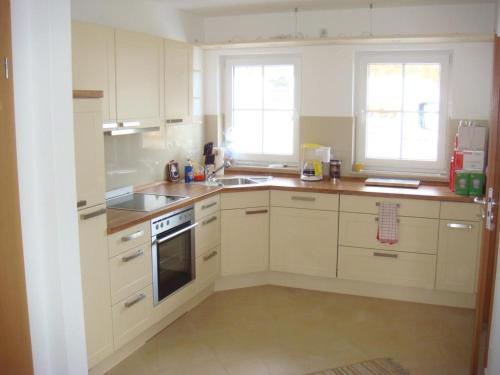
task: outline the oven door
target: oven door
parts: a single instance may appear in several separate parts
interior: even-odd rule
[[[154,305],[158,304],[165,298],[177,290],[194,280],[196,276],[195,268],[194,239],[194,229],[197,224],[189,221],[179,225],[172,229],[158,234],[152,238],[152,251],[153,283]]]

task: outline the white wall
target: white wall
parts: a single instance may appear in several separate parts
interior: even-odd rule
[[[80,275],[74,160],[70,39],[70,0],[17,0],[11,1],[12,13],[13,62],[17,148],[22,228],[30,326],[34,366],[36,375],[48,375],[87,374],[86,355]]]
[[[431,44],[423,45],[335,45],[286,48],[235,50],[206,50],[205,55],[205,104],[204,102],[205,114],[217,114],[219,105],[219,61],[222,56],[241,54],[274,54],[291,53],[300,55],[302,60],[301,99],[301,116],[353,116],[354,93],[353,89],[354,73],[354,59],[357,51],[378,49],[389,50],[422,49],[426,50],[435,49],[452,50],[453,58],[451,69],[450,106],[449,118],[489,119],[492,74],[493,44],[489,42],[480,43]]]
[[[96,23],[134,31],[143,32],[174,39],[193,42],[203,40],[203,23],[201,18],[197,16],[173,9],[161,1],[149,0],[71,0],[72,10],[72,18],[78,20]]]
[[[496,22],[495,4],[483,4],[462,5],[403,7],[393,7],[373,8],[371,30],[374,36],[399,35],[418,35],[464,33],[493,33]],[[253,15],[210,17],[204,20],[205,42],[240,41],[274,37],[281,35],[294,34],[295,26],[295,17],[292,11],[287,13],[273,13]],[[343,9],[299,12],[297,27],[298,31],[306,37],[318,37],[321,28],[327,28],[329,37],[348,36],[368,36],[370,32],[370,13],[367,9]]]

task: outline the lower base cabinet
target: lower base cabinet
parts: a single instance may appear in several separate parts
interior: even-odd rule
[[[152,287],[151,285],[133,294],[126,299],[114,305],[112,309],[113,317],[113,328],[115,349],[119,348],[144,331],[151,323],[151,315],[153,307]]]
[[[239,209],[221,210],[221,273],[223,276],[257,272],[268,271],[269,255],[269,206],[258,207]]]
[[[339,246],[339,266],[338,277],[341,279],[389,284],[399,286],[414,287],[430,289],[434,289],[436,269],[436,256],[434,255],[409,253],[349,247],[345,247]]]
[[[91,368],[113,352],[113,333],[111,303],[111,294],[108,265],[106,208],[104,204],[79,211],[79,226],[80,258],[84,312],[88,365]]]
[[[270,270],[276,271],[335,278],[337,265],[337,240],[338,212],[278,207],[271,207],[270,260]]]
[[[219,274],[220,252],[220,246],[211,249],[196,258],[196,277],[197,289],[200,290],[204,289],[208,284],[212,282],[217,278]]]
[[[476,292],[476,279],[479,250],[481,222],[458,221],[454,221],[440,220],[439,247],[437,263],[437,270],[436,289],[455,292],[472,293]]]

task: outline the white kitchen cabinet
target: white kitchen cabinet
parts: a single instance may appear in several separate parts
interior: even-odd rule
[[[164,61],[165,69],[165,115],[167,123],[179,123],[184,122],[190,118],[191,109],[190,106],[192,91],[191,87],[192,81],[191,75],[192,69],[193,47],[189,43],[165,39],[164,43],[165,57]]]
[[[473,221],[441,220],[440,224],[437,266],[436,289],[455,292],[472,293],[476,292],[476,275],[480,244],[481,222]]]
[[[221,215],[221,273],[223,276],[257,272],[268,270],[269,256],[269,206],[265,206],[239,209],[222,210]],[[222,196],[223,202],[225,196]]]
[[[331,194],[307,192],[284,191],[272,190],[270,198],[271,206],[276,207],[284,207],[308,209],[323,210],[338,211],[339,203],[339,198],[338,194]]]
[[[113,333],[110,284],[108,265],[106,222],[106,209],[105,204],[79,211],[79,228],[80,256],[82,285],[88,364],[90,368],[105,358],[113,352]]]
[[[72,58],[73,90],[103,90],[102,109],[103,122],[108,123],[116,123],[115,58],[115,37],[113,28],[87,23],[76,21],[72,21]]]
[[[116,29],[115,34],[116,62],[116,87],[117,117],[124,127],[157,126],[163,123],[164,111],[164,70],[163,39],[158,37],[140,33]]]
[[[95,206],[104,202],[105,198],[105,189],[104,144],[102,129],[102,116],[101,99],[75,99],[73,103],[74,105],[74,129],[75,151],[76,180],[77,194],[77,207],[80,209]]]
[[[152,294],[152,285],[149,286],[131,295],[127,298],[114,305],[112,309],[113,315],[113,327],[115,348],[118,349],[140,334],[152,324],[153,299]]]
[[[337,263],[337,239],[338,217],[337,212],[278,207],[271,207],[270,269],[276,271],[335,278]]]
[[[196,258],[196,279],[197,289],[200,291],[217,278],[219,274],[220,256],[220,246],[216,246]]]
[[[402,216],[428,218],[439,218],[440,208],[440,202],[420,199],[406,199],[387,197],[364,196],[354,195],[344,195],[346,194],[340,196],[340,211],[345,212],[361,213],[378,214],[379,210],[379,203],[384,202],[389,202],[398,204],[398,215]]]
[[[383,244],[376,239],[378,227],[378,215],[353,213],[349,212],[341,212],[339,219],[339,245],[346,246],[407,252],[436,254],[437,250],[439,227],[439,220],[435,219],[406,217],[399,217],[399,238],[397,243],[393,244]]]
[[[401,286],[414,287],[430,289],[434,289],[436,266],[436,255],[407,253],[339,246],[339,261],[338,278],[347,280],[362,281],[370,283],[380,283]]]
[[[195,229],[195,252],[197,257],[202,254],[220,244],[220,215],[219,211],[199,219],[197,218],[198,225]]]
[[[118,254],[142,244],[147,244],[147,246],[151,247],[151,226],[149,221],[144,222],[118,232],[109,235],[108,239],[109,257],[113,257]]]

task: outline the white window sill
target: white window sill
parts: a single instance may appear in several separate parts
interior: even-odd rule
[[[427,181],[447,182],[449,179],[448,175],[437,173],[421,173],[413,172],[391,171],[364,170],[359,172],[353,171],[349,171],[349,176],[362,178],[363,177],[368,177],[391,178],[398,178],[417,179]]]

